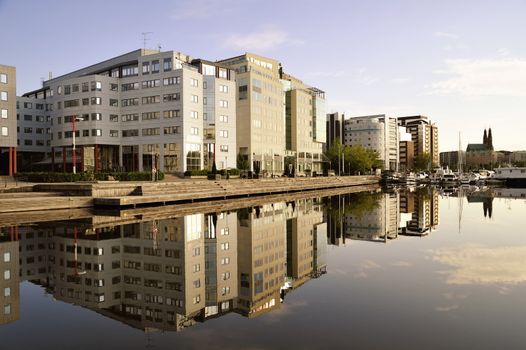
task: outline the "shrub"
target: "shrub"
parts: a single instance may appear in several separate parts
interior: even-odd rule
[[[188,170],[184,172],[184,176],[207,176],[208,174],[208,170],[202,169],[204,170]]]
[[[74,182],[78,181],[107,180],[110,175],[116,180],[121,181],[151,181],[151,172],[103,172],[92,174],[94,173],[79,173],[75,174],[71,173],[47,172],[29,172],[25,173],[17,173],[17,179],[33,182],[51,183],[62,182]],[[164,179],[164,173],[159,171],[157,173],[159,181],[160,180]]]

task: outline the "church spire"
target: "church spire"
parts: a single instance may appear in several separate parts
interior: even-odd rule
[[[491,127],[490,126],[487,138],[487,142],[489,147],[493,150],[492,133]]]
[[[483,139],[483,143],[485,146],[488,142],[488,138],[487,133],[485,128],[484,130]]]

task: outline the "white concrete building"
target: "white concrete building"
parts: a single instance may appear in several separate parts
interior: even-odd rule
[[[343,140],[344,145],[352,146],[360,146],[378,152],[379,158],[383,161],[384,169],[397,171],[399,163],[399,131],[396,118],[388,117],[385,115],[371,115],[351,118],[344,121]]]

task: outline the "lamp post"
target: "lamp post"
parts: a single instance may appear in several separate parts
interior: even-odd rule
[[[73,148],[72,159],[73,167],[72,165],[73,173],[74,174],[76,174],[76,125],[77,117],[79,121],[80,121],[84,119],[79,118],[75,115],[73,115],[72,118],[72,144]]]

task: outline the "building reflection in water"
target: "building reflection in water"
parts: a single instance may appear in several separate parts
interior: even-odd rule
[[[326,203],[327,208],[326,217],[328,232],[329,244],[338,245],[344,244],[347,239],[355,240],[386,243],[401,236],[425,236],[439,225],[439,193],[433,187],[415,189],[407,188],[392,191],[385,193],[379,191],[358,193],[327,198]]]
[[[139,329],[177,331],[197,323],[232,312],[251,318],[280,307],[285,295],[312,279],[321,276],[326,271],[327,237],[323,216],[323,208],[319,199],[309,199],[290,202],[281,202],[230,212],[188,215],[180,217],[115,225],[99,223],[112,221],[98,216],[87,220],[42,223],[19,227],[19,240],[13,227],[2,228],[0,248],[2,260],[0,269],[4,274],[1,286],[6,296],[2,293],[1,306],[5,305],[0,321],[5,324],[19,318],[19,281],[28,281],[42,286],[57,300],[85,307]]]
[[[286,296],[312,279],[322,276],[327,272],[327,245],[343,245],[348,240],[354,240],[386,243],[404,236],[428,236],[439,224],[439,193],[433,188],[415,189],[401,189],[385,193],[377,191],[274,203],[233,211],[160,218],[155,220],[132,217],[118,223],[123,217],[96,216],[83,220],[44,223],[0,228],[0,325],[15,321],[20,317],[19,282],[28,281],[42,286],[58,300],[81,306],[139,329],[177,331],[212,318],[234,312],[249,318],[256,317],[280,307]],[[477,202],[481,198],[487,212],[491,215],[491,200],[497,192],[489,194],[467,194],[469,202]]]

